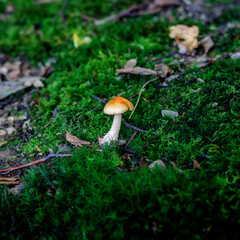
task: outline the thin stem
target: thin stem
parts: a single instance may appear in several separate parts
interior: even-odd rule
[[[145,86],[151,82],[152,82],[158,79],[160,77],[157,77],[155,78],[151,80],[150,80],[143,85],[139,93],[139,95],[137,101],[133,110],[129,117],[129,119],[130,119],[134,112],[139,102],[140,98],[141,95]]]

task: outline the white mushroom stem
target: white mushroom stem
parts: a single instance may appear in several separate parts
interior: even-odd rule
[[[108,133],[101,139],[99,140],[100,144],[108,143],[108,144],[112,141],[117,141],[118,139],[119,132],[121,124],[122,114],[115,114],[114,117],[112,126]]]

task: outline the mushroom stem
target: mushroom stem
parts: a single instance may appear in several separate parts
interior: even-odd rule
[[[117,141],[118,139],[119,132],[121,124],[122,114],[115,114],[114,117],[112,126],[108,133],[102,138],[100,142],[102,143],[100,144],[109,143],[112,141]]]

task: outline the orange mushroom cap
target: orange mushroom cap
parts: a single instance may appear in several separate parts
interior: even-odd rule
[[[105,105],[104,109],[104,113],[110,115],[121,114],[129,110],[133,110],[134,108],[133,104],[128,100],[122,97],[115,97],[115,98],[111,100]]]

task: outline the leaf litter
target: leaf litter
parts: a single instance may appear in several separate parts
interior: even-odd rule
[[[80,139],[73,135],[71,135],[67,130],[66,133],[66,140],[72,144],[72,145],[77,146],[83,147],[83,145],[90,145],[90,142]]]
[[[44,65],[39,62],[39,68],[31,66],[29,62],[21,60],[20,58],[14,58],[12,59],[3,54],[0,54],[0,101],[20,91],[28,89],[32,86],[36,88],[43,88],[44,86],[43,82],[45,78],[49,76],[53,70],[51,64],[55,62],[55,59],[49,59]]]

